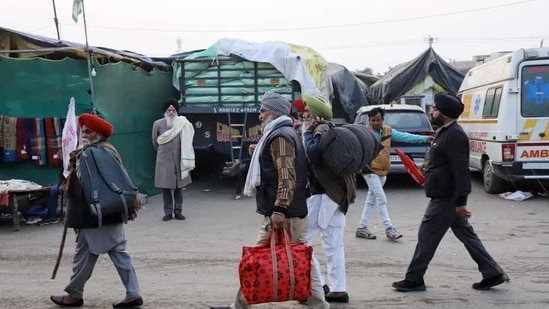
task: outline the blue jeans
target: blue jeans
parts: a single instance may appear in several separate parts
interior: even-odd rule
[[[59,184],[56,184],[50,187],[49,197],[47,207],[47,218],[56,218],[58,214],[57,213],[58,202],[59,190]]]
[[[383,187],[385,183],[387,176],[379,176],[372,173],[363,175],[364,178],[368,186],[368,191],[360,222],[359,223],[358,228],[364,228],[368,226],[369,218],[375,203],[378,206],[379,214],[385,228],[386,229],[392,227],[392,224],[388,213],[387,206],[387,199]]]

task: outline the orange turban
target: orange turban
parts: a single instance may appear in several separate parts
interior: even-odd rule
[[[82,113],[78,118],[78,120],[80,127],[84,126],[106,138],[109,138],[113,133],[113,126],[107,121],[95,115],[87,113]]]

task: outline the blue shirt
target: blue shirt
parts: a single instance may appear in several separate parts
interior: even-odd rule
[[[395,129],[391,128],[391,137],[392,141],[408,143],[424,143],[429,142],[429,138],[428,136],[413,134],[408,133],[399,131]],[[380,140],[382,137],[383,131],[382,129],[376,130],[374,129],[373,131],[378,137]]]

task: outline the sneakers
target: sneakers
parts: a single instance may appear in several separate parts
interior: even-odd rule
[[[26,225],[31,225],[38,224],[41,220],[41,219],[37,217],[33,217],[26,220]]]
[[[362,227],[364,228],[358,228],[355,235],[357,238],[372,239],[376,239],[376,236],[372,233],[369,231],[367,227]]]
[[[417,282],[406,280],[401,280],[403,281],[393,282],[392,287],[401,292],[406,292],[425,291],[426,287],[423,281],[421,282]]]
[[[398,232],[397,231],[394,227],[391,227],[386,229],[386,234],[387,238],[391,240],[395,240],[400,239],[403,235]]]
[[[162,221],[168,221],[172,220],[172,215],[170,214],[166,215],[162,218]]]
[[[55,224],[59,222],[59,219],[57,217],[54,217],[50,218],[45,218],[39,221],[38,224],[38,225],[42,225]]]
[[[483,279],[479,282],[475,283],[472,285],[473,289],[480,290],[487,290],[493,287],[503,283],[509,278],[503,274],[499,274],[501,275],[497,275],[490,278],[485,278]]]

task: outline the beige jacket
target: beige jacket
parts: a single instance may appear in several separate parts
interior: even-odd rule
[[[391,137],[391,127],[383,124],[382,128],[381,143],[383,148],[375,159],[371,163],[369,167],[370,170],[377,175],[382,176],[386,176],[389,172],[391,162],[390,159]],[[368,129],[372,130],[377,134],[369,124]]]

